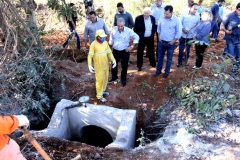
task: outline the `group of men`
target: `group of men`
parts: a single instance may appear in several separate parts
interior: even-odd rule
[[[118,77],[118,62],[121,62],[122,66],[121,77],[121,82],[124,87],[126,84],[128,63],[131,50],[137,46],[137,67],[138,71],[142,70],[144,56],[149,58],[150,65],[157,68],[153,76],[157,76],[162,73],[163,63],[165,52],[167,55],[167,61],[163,78],[167,78],[170,72],[176,41],[179,41],[179,51],[177,68],[183,65],[183,64],[188,65],[188,59],[191,45],[187,43],[194,38],[194,33],[201,19],[201,13],[205,10],[211,10],[212,14],[212,33],[215,42],[218,42],[217,37],[219,30],[219,23],[223,22],[223,29],[226,33],[225,38],[227,42],[232,41],[227,44],[226,50],[232,54],[239,54],[239,50],[233,48],[238,48],[239,40],[238,38],[239,32],[237,27],[239,23],[238,5],[234,14],[224,20],[223,20],[219,10],[223,5],[225,1],[223,0],[219,0],[209,9],[202,7],[203,0],[199,0],[197,4],[192,0],[188,0],[188,5],[182,9],[180,19],[173,14],[173,7],[170,5],[164,5],[161,0],[155,0],[155,3],[150,6],[143,9],[143,14],[136,17],[134,22],[131,14],[124,10],[124,6],[121,2],[117,4],[118,11],[114,17],[114,26],[110,34],[103,19],[97,17],[96,12],[94,11],[89,12],[89,19],[85,26],[84,35],[85,47],[89,48],[88,43],[90,44],[89,59],[88,61],[89,69],[93,73],[95,68],[96,84],[98,99],[103,99],[100,101],[107,101],[102,95],[109,95],[106,91],[106,87],[108,76],[108,71],[104,74],[96,74],[96,72],[100,69],[95,66],[99,66],[102,63],[106,63],[106,56],[103,61],[98,61],[97,59],[105,54],[115,63],[111,70],[112,76],[109,82],[117,81]],[[154,51],[154,38],[155,34],[157,38],[156,55]],[[97,49],[97,43],[92,43],[95,41],[103,45],[102,50]],[[94,68],[92,67],[90,61],[94,60]],[[109,49],[107,46],[106,39],[109,39],[108,45],[110,45]],[[132,45],[130,45],[130,39],[134,39]],[[108,65],[106,65],[103,70],[108,70]],[[233,31],[230,30],[234,28],[235,35],[233,35]],[[143,54],[144,52],[146,46],[146,55]]]

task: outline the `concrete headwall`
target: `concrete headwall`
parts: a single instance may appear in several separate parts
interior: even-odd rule
[[[135,139],[136,117],[136,110],[127,110],[119,109],[111,107],[104,105],[95,105],[86,103],[86,108],[83,106],[79,106],[69,109],[64,109],[65,107],[70,106],[73,102],[68,100],[62,99],[57,105],[55,109],[50,122],[47,128],[41,131],[34,132],[38,134],[43,134],[49,136],[58,137],[70,140],[72,137],[79,138],[81,137],[80,133],[82,128],[89,125],[94,125],[102,128],[106,130],[110,134],[114,141],[105,148],[125,149],[129,149],[134,147]]]

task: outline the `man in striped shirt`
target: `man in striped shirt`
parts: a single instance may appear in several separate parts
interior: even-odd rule
[[[139,41],[139,37],[134,31],[129,28],[124,26],[125,24],[125,20],[121,17],[117,19],[117,26],[113,27],[112,32],[110,35],[109,43],[110,45],[113,49],[113,54],[116,60],[117,65],[120,60],[121,60],[122,65],[121,78],[121,82],[124,87],[126,84],[127,73],[129,57],[131,55],[129,54],[138,42]],[[112,68],[112,78],[108,81],[111,82],[112,82],[118,79],[118,75],[117,77],[118,71],[118,67],[114,67],[116,68]],[[129,46],[130,41],[131,37],[133,40],[133,45]]]

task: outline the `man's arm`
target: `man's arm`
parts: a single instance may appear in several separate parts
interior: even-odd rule
[[[224,25],[221,25],[221,29],[227,34],[232,34],[232,30],[227,30],[227,27],[229,23],[229,13],[224,19],[222,23]]]
[[[222,25],[221,29],[225,32],[227,29],[227,27],[229,23],[229,17],[231,13],[226,16],[225,17],[222,22],[223,25]]]
[[[109,35],[109,31],[104,21],[103,22],[103,30],[104,30],[106,35]]]
[[[152,27],[153,31],[151,32],[155,33],[157,29],[157,26],[154,24],[156,24],[156,20],[152,15],[151,17],[153,21],[152,22]],[[154,36],[154,35],[153,34],[153,36]]]
[[[219,7],[216,7],[215,9],[215,13],[218,20],[221,21],[222,21],[222,19],[219,14]]]
[[[87,62],[88,62],[88,66],[92,66],[92,59],[94,55],[94,44],[93,42],[90,46],[90,49],[89,50]]]
[[[117,14],[115,14],[114,19],[114,26],[112,27],[117,26]]]
[[[183,23],[184,19],[184,15],[181,15],[180,20],[180,22],[182,27],[180,28],[182,28],[182,32],[185,32],[183,33],[188,34],[189,31],[188,30],[184,28]]]
[[[131,14],[129,13],[128,15],[129,19],[128,17],[129,24],[130,26],[128,27],[132,29],[134,26],[134,22]]]
[[[223,24],[221,27],[221,29],[227,34],[232,34],[232,30],[227,30]]]
[[[158,39],[159,37],[159,42],[161,42],[160,34],[161,32],[161,19],[159,19],[157,29],[157,33],[159,34]]]
[[[129,29],[130,34],[130,38],[134,39],[133,40],[133,44],[126,49],[127,52],[129,52],[135,48],[136,48],[136,44],[137,45],[139,41],[139,37],[133,30]]]
[[[181,37],[182,33],[182,26],[178,18],[176,16],[176,34],[174,38],[170,43],[172,45]]]
[[[112,31],[109,37],[109,42],[108,42],[112,50],[112,46],[114,42],[113,40],[113,36],[114,28],[112,28]]]
[[[86,24],[84,31],[84,37],[85,47],[88,47],[90,46],[87,46],[88,38],[88,29]]]
[[[133,30],[135,33],[138,33],[138,24],[137,26],[138,22],[138,15],[135,19],[135,22]]]
[[[133,44],[138,44],[139,40],[139,36],[132,30],[130,30],[130,37],[133,38]]]
[[[112,62],[116,61],[112,53],[112,50],[108,44],[107,45],[107,50],[108,50],[107,54],[109,58],[110,58]]]

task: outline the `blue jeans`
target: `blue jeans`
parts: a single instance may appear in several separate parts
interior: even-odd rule
[[[213,38],[216,40],[218,37],[218,32],[219,28],[218,23],[217,21],[212,21],[212,28]]]
[[[227,42],[227,53],[232,54],[230,55],[235,56],[236,53],[236,59],[240,58],[240,44],[234,44],[230,42]]]
[[[80,49],[80,38],[77,32],[76,31],[75,29],[75,34],[77,46],[77,49]],[[72,37],[69,35],[65,42],[64,41],[63,48],[65,48],[67,46],[68,42]],[[74,29],[73,28],[69,28],[69,29],[71,33]]]
[[[158,43],[158,62],[157,69],[156,73],[161,73],[163,64],[164,57],[166,50],[167,52],[167,61],[166,65],[165,72],[166,73],[168,74],[170,71],[171,66],[172,62],[173,55],[175,43],[172,45],[168,43],[170,42],[164,41],[162,39],[162,41]]]
[[[186,62],[187,62],[187,59],[188,61],[190,51],[191,45],[188,44],[188,41],[192,40],[194,38],[185,38],[181,37],[179,40],[179,51],[178,60],[178,64],[182,64],[183,59],[183,57]],[[183,53],[185,46],[186,48],[186,54],[184,54],[184,51]]]

